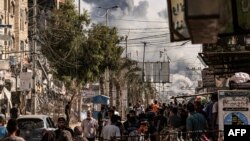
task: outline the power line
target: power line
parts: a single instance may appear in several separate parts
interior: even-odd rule
[[[127,21],[136,22],[140,22],[153,23],[163,23],[168,24],[167,21],[163,21],[149,20],[141,20],[127,19],[118,19],[114,18],[109,20],[120,21]],[[95,18],[101,18],[102,19],[106,17],[104,17],[92,16]]]
[[[128,41],[142,39],[149,38],[163,36],[167,36],[169,34],[165,33],[164,34],[160,34],[147,36],[136,38],[128,39]]]
[[[119,30],[156,30],[169,29],[169,27],[153,27],[149,28],[116,28]]]

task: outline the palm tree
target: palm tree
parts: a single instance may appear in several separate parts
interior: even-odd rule
[[[144,83],[143,84],[141,75],[137,73],[132,73],[128,78],[128,102],[133,103],[135,103],[143,98],[147,99],[146,100],[144,104],[148,105],[149,99],[153,99],[157,91],[155,87],[153,87],[152,83],[146,82],[148,83]]]
[[[156,95],[157,91],[155,87],[153,87],[152,83],[146,83],[144,86],[146,100],[146,104],[150,103],[149,102],[149,99],[154,99]]]
[[[113,106],[113,84],[114,86],[113,82],[114,78],[113,77],[113,71],[110,71],[109,74],[109,94],[110,102],[110,106]]]
[[[117,69],[118,63],[121,57],[122,51],[123,53],[123,48],[117,45],[120,41],[120,37],[118,37],[116,28],[110,28],[101,24],[96,24],[98,25],[93,25],[89,36],[93,38],[93,40],[97,41],[97,42],[101,49],[100,53],[99,51],[100,56],[102,56],[104,57],[100,65],[99,66],[99,70],[100,74],[99,77],[100,91],[101,95],[106,95],[111,94],[111,92],[105,93],[104,89],[106,88],[105,86],[105,82],[107,82],[107,80],[105,80],[105,73],[108,70],[110,76],[112,77],[112,71]],[[109,89],[112,91],[112,79],[109,78],[109,81],[111,84]]]
[[[133,76],[131,75],[136,75],[136,71],[137,72],[141,70],[137,67],[136,66],[136,61],[125,59],[127,58],[123,58],[119,60],[118,70],[117,68],[116,71],[113,72],[114,76],[112,77],[113,79],[116,90],[116,106],[120,111],[120,113],[123,113],[123,111],[122,107],[124,107],[123,95],[122,91],[128,83],[129,77]]]

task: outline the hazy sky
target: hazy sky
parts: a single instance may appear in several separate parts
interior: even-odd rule
[[[165,59],[169,57],[171,61],[170,63],[171,77],[171,87],[168,88],[168,90],[172,90],[181,93],[191,93],[191,90],[180,90],[180,87],[184,88],[189,87],[194,87],[196,84],[196,80],[201,79],[200,75],[200,71],[195,72],[187,69],[188,68],[194,68],[203,67],[197,57],[199,52],[201,51],[201,45],[191,45],[190,42],[183,46],[179,46],[183,42],[170,43],[168,23],[167,10],[167,0],[82,0],[81,5],[82,9],[86,9],[89,13],[93,22],[105,23],[105,10],[97,7],[109,8],[117,5],[120,7],[116,9],[109,10],[108,15],[108,25],[117,27],[119,32],[120,36],[128,36],[128,57],[142,62],[143,54],[143,42],[147,42],[146,46],[145,55],[145,61],[162,61],[164,58],[164,53],[160,59],[160,51],[165,51]],[[120,45],[125,47],[125,41]],[[79,2],[76,0],[76,4]]]

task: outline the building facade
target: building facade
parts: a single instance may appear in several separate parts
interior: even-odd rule
[[[1,0],[0,3],[0,64],[0,69],[2,76],[3,83],[1,83],[1,87],[3,88],[1,92],[1,107],[3,104],[11,107],[14,99],[16,97],[12,95],[18,95],[18,88],[21,85],[18,85],[19,75],[22,70],[22,66],[27,62],[29,49],[28,38],[28,0]]]

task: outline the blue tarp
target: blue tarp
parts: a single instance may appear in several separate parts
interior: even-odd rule
[[[108,105],[109,103],[109,97],[102,95],[98,95],[93,97],[92,98],[92,103],[95,104],[101,104]]]

